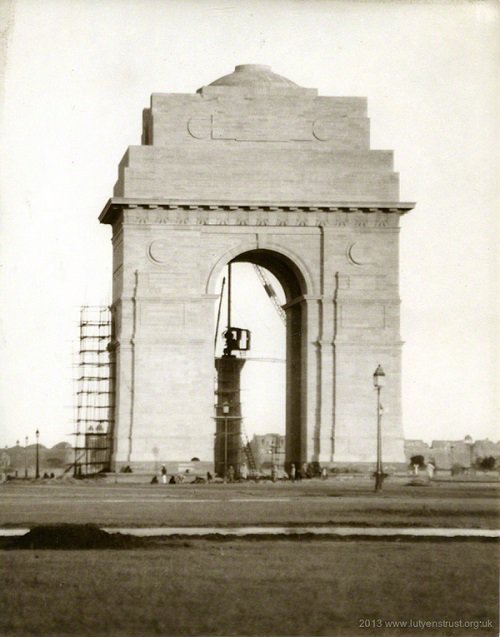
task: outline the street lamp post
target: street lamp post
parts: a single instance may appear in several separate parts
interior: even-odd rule
[[[227,481],[227,474],[228,452],[228,415],[230,410],[230,406],[227,401],[223,403],[222,407],[224,418],[224,480]]]
[[[36,437],[36,474],[34,478],[39,479],[40,475],[39,466],[39,430],[37,429],[35,433]]]
[[[24,455],[25,465],[25,479],[29,478],[28,477],[28,467],[27,452],[28,440],[28,436],[26,436],[25,439],[25,451]]]
[[[382,462],[382,446],[381,425],[382,409],[380,401],[381,388],[385,385],[385,374],[380,364],[379,364],[373,375],[373,382],[377,392],[377,459],[375,477],[375,492],[381,491],[384,477]]]

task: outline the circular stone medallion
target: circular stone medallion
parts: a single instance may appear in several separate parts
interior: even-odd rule
[[[153,240],[149,245],[148,249],[148,253],[151,259],[158,264],[162,264],[166,262],[168,257],[168,246],[166,242],[161,240]]]
[[[371,253],[371,246],[367,242],[361,241],[357,241],[350,244],[347,248],[347,255],[349,262],[353,264],[358,266],[362,266],[370,264],[373,260],[373,256]]]

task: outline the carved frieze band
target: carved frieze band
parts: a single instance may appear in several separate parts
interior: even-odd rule
[[[312,207],[287,207],[219,206],[174,206],[170,205],[160,206],[141,206],[123,205],[125,223],[136,224],[228,226],[253,226],[320,227],[324,226],[343,227],[366,227],[397,228],[401,211],[397,209],[330,207],[326,208]]]

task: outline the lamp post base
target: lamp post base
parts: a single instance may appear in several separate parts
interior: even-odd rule
[[[377,472],[374,474],[375,480],[375,492],[381,491],[382,489],[383,482],[384,478],[384,474],[382,473]]]

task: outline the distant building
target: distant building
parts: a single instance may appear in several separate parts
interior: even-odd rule
[[[495,443],[487,439],[483,440],[473,441],[472,436],[467,436],[462,440],[435,440],[429,445],[421,440],[405,440],[405,454],[408,464],[410,464],[411,458],[419,455],[423,456],[425,464],[430,461],[435,465],[437,469],[446,470],[451,470],[453,466],[459,466],[465,469],[475,466],[477,462],[487,457],[494,457],[497,461],[500,457],[500,442]]]
[[[273,464],[283,468],[285,460],[285,436],[280,434],[269,433],[262,435],[254,435],[250,444],[255,461],[257,470],[270,470]]]
[[[10,466],[11,462],[9,454],[5,451],[1,451],[0,454],[0,472],[4,472],[8,470]]]
[[[74,460],[74,452],[71,445],[66,442],[61,442],[49,449],[42,444],[38,445],[40,473],[54,473],[59,476]],[[16,473],[20,476],[34,477],[36,469],[36,444],[31,444],[26,446],[18,444],[4,450],[8,454],[10,463],[8,471],[12,474]]]
[[[500,442],[494,442],[487,439],[476,441],[473,446],[474,452],[475,457],[480,458],[493,457],[498,460],[500,457]]]
[[[405,456],[408,463],[410,463],[411,458],[415,456],[421,456],[424,458],[424,462],[427,463],[430,459],[431,451],[429,445],[422,440],[415,439],[417,440],[405,440],[404,448],[405,450]]]
[[[425,464],[432,462],[438,470],[450,471],[455,465],[467,470],[476,466],[479,461],[487,457],[494,457],[500,465],[500,442],[494,442],[487,439],[474,441],[469,435],[462,440],[434,440],[430,445],[421,439],[413,439],[405,440],[404,446],[406,462],[410,465],[413,457],[422,456]],[[269,433],[262,435],[254,435],[250,443],[257,469],[264,471],[269,471],[274,463],[283,469],[285,458],[285,435]]]

